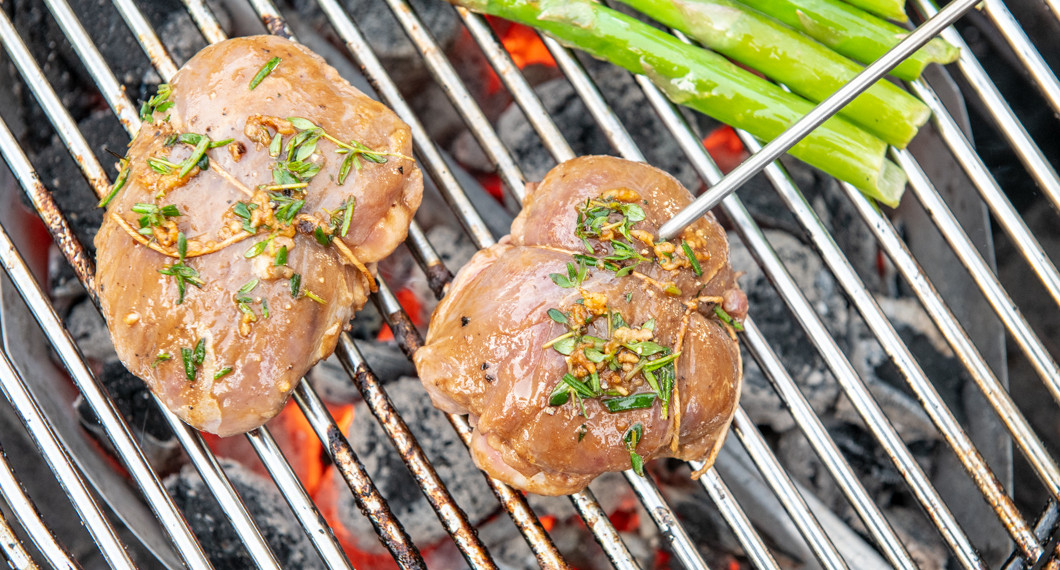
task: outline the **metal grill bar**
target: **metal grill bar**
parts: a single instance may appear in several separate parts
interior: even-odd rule
[[[37,569],[36,565],[29,556],[14,533],[4,517],[0,514],[0,547],[12,568],[17,570],[30,569]]]
[[[1060,369],[1033,332],[1004,288],[993,274],[939,194],[932,186],[924,173],[907,152],[892,152],[892,156],[909,176],[911,189],[968,271],[973,275],[986,294],[986,298],[998,313],[1002,315],[1002,321],[1019,345],[1035,357],[1030,360],[1055,400],[1060,401]]]
[[[954,28],[947,28],[939,35],[961,50],[957,65],[976,93],[987,107],[996,124],[1036,182],[1057,208],[1060,208],[1060,178],[1035,144],[978,61],[969,47]],[[915,0],[914,5],[924,14],[929,17],[934,15],[938,10],[933,0]]]
[[[353,568],[344,554],[332,531],[314,505],[292,469],[285,459],[280,449],[268,431],[258,427],[245,435],[272,477],[322,559],[329,568]],[[414,557],[410,560],[400,560],[403,566],[423,568],[422,559],[419,559],[418,551],[413,550]]]
[[[698,479],[701,485],[707,492],[718,507],[719,511],[733,530],[755,568],[762,570],[779,570],[779,566],[744,512],[738,508],[732,508],[736,505],[729,490],[716,470],[712,468]],[[703,462],[693,461],[689,465],[697,471],[703,467]]]
[[[892,224],[866,201],[860,199],[860,193],[850,185],[844,184],[843,188],[881,245],[917,296],[940,330],[1006,426],[1020,448],[1052,495],[1060,494],[1060,470],[1044,446],[972,342],[967,333],[942,299],[898,235]]]
[[[847,565],[796,488],[777,459],[772,453],[761,434],[744,410],[740,407],[733,418],[732,428],[750,456],[772,488],[797,527],[822,565],[828,568],[847,569]]]
[[[37,549],[52,567],[59,570],[75,570],[77,567],[63,547],[59,545],[55,538],[41,519],[39,514],[29,497],[25,494],[19,481],[8,463],[6,454],[0,449],[0,494]],[[33,563],[4,519],[3,527],[0,531],[0,544],[11,563],[17,567],[29,567]]]
[[[933,422],[943,435],[1000,519],[1013,537],[1029,557],[1037,558],[1042,552],[1029,527],[967,435],[947,408],[908,348],[901,340],[878,305],[821,222],[778,163],[772,163],[765,167],[765,172],[789,209],[809,233],[812,241],[835,276],[903,375]],[[758,153],[761,146],[744,132],[740,135],[749,150]]]
[[[999,223],[1006,231],[1056,302],[1060,303],[1060,274],[1029,231],[979,157],[957,124],[948,113],[935,92],[923,82],[918,81],[911,84],[914,93],[926,103],[933,112],[932,121],[962,167],[969,176]],[[1022,317],[1015,319],[1002,308],[994,307],[999,316],[1019,343],[1033,365],[1046,382],[1055,384],[1060,369]],[[978,285],[989,298],[989,287],[976,278]],[[955,252],[960,256],[963,248],[951,243]],[[965,234],[960,240],[970,242]],[[965,233],[957,227],[957,235]],[[1056,393],[1059,388],[1049,388]]]
[[[443,188],[443,194],[445,194],[447,199],[452,203],[457,204],[457,207],[454,207],[454,211],[457,211],[457,216],[465,226],[469,228],[473,228],[478,225],[479,229],[484,230],[484,225],[481,220],[474,211],[474,210],[470,208],[470,203],[466,201],[466,196],[464,196],[463,192],[455,182],[455,180],[453,180],[451,185],[444,184],[440,184]],[[447,273],[448,272],[440,262],[438,259],[436,254],[433,254],[429,244],[418,227],[414,227],[412,231],[410,231],[410,247],[418,257],[418,260],[423,267],[424,267],[429,279],[431,278],[431,273],[430,269],[433,268],[443,271]],[[616,146],[620,148],[625,147],[625,150],[630,151],[626,156],[639,156],[639,153],[633,145],[632,141],[625,132],[624,129],[614,116],[605,105],[600,108],[600,111],[605,118],[609,116],[612,121],[614,125],[617,125],[617,129],[609,132],[610,137],[618,141],[618,143]],[[257,0],[251,2],[259,12],[261,14],[265,17],[263,19],[267,26],[271,30],[279,32],[287,32],[285,25],[283,21],[275,11],[275,10],[267,0],[255,1]],[[385,306],[389,305],[391,309],[396,309],[388,314],[388,319],[392,324],[402,325],[400,324],[408,325],[407,315],[404,315],[400,308],[396,303],[396,299],[394,299],[392,295],[389,294],[389,290],[385,289],[385,283],[384,285],[384,290],[381,295],[376,298],[377,303],[381,303],[381,306]],[[572,79],[575,83],[582,82],[584,87],[590,89],[595,90],[595,86],[592,85],[591,79],[589,79],[587,74],[585,74],[583,70],[580,70],[580,66],[575,59],[568,54],[565,50],[560,50],[569,59],[568,64],[569,65],[571,61],[578,68],[570,73],[573,74]],[[539,132],[540,133],[544,132],[546,134],[542,134],[543,140],[545,140],[547,147],[550,143],[554,143],[558,140],[562,140],[562,137],[556,140],[556,134],[558,134],[558,130],[553,133],[547,133],[549,123],[550,125],[551,123],[554,130],[554,124],[552,124],[550,120],[538,121],[536,116],[530,119],[535,122],[535,127],[538,128]],[[209,38],[214,39],[220,37],[215,33],[220,31],[218,27],[213,31],[207,31],[210,30],[210,22],[212,18],[207,18],[209,12],[203,12],[196,15],[193,12],[193,16],[203,29],[203,33]],[[349,21],[348,18],[337,5],[333,0],[322,0],[321,3],[322,7],[329,3],[334,5],[334,18],[331,13],[328,18],[331,18],[334,24],[337,19],[341,23],[335,24],[337,29],[342,28],[342,21],[344,20]],[[355,57],[359,58],[364,57],[356,52],[360,52],[366,54],[370,58],[374,58],[374,54],[370,54],[372,53],[366,48],[362,50],[354,46],[354,42],[350,40],[348,35],[343,33],[340,30],[340,33],[348,43],[348,45],[351,49],[351,51],[355,53]],[[437,169],[437,171],[441,173],[440,177],[444,181],[447,174],[451,177],[444,165],[444,161],[440,158],[440,154],[434,163],[432,170]],[[437,153],[431,142],[424,136],[417,140],[417,154],[421,155],[422,160],[423,146],[422,141],[426,141],[426,145],[429,150],[428,152],[433,151]],[[449,280],[447,276],[442,275],[437,279],[431,281],[431,286],[436,292],[436,293],[441,291],[441,286]],[[566,156],[566,152],[569,151],[569,146],[564,149],[563,146],[549,146],[550,150],[552,150],[554,155],[561,156]],[[500,156],[508,155],[509,159],[510,157],[505,149],[499,143],[499,139],[496,139],[493,143],[489,144],[483,144],[484,148],[492,146],[493,144],[497,145],[493,148],[498,149]],[[465,439],[469,433],[469,429],[465,421],[462,426],[456,421],[454,421],[454,424]],[[483,233],[479,235],[479,239],[476,239],[476,242],[480,245],[487,245],[492,242],[492,238],[483,238],[483,236],[488,236],[488,232],[483,231]],[[513,171],[509,170],[508,173],[510,178],[516,178],[520,180],[520,183],[511,188],[517,193],[522,191],[521,183],[521,174],[517,177]],[[608,529],[613,533],[614,529],[608,524],[606,524],[601,531],[597,532],[595,526],[596,525],[589,525],[594,528],[594,532],[599,539],[602,534],[607,534]],[[330,418],[318,418],[316,422],[311,421],[311,423],[315,429],[325,425],[326,421],[328,423]],[[196,4],[196,0],[186,0],[186,3],[189,7],[189,11],[194,12],[193,7],[197,6],[201,7],[201,2]],[[486,135],[478,132],[474,133],[480,138],[484,136],[488,137],[488,134],[492,132],[495,138],[495,134],[490,127],[489,129],[487,122]],[[311,413],[306,409],[312,406],[307,401],[301,401],[300,404],[302,404],[303,411],[306,411],[308,417]],[[769,556],[767,551],[762,547],[752,549],[755,554],[762,553],[764,552],[766,557]],[[598,507],[595,502],[591,497],[591,495],[582,498],[589,500],[589,502],[586,504],[591,507],[593,506]],[[75,262],[84,263],[85,261],[83,257],[71,256],[71,261]],[[411,343],[405,343],[404,348],[409,351],[410,348],[414,349],[417,343],[413,342]],[[412,19],[410,20],[413,24],[422,26],[422,24],[419,24],[414,15],[413,16],[409,10],[408,14]],[[378,83],[378,78],[383,77],[386,81],[390,81],[388,77],[387,78],[384,72],[374,78],[376,83]],[[359,31],[358,33],[354,27],[353,31],[362,46],[364,44],[363,39],[359,37]],[[992,401],[996,407],[1001,403],[1007,402],[1007,398],[1003,398],[998,401]],[[473,111],[477,110],[480,114],[482,110],[478,110],[476,105],[475,106],[472,100],[470,108],[472,112]],[[1039,466],[1039,473],[1048,472],[1048,464],[1044,468]],[[461,200],[465,201],[467,208],[462,210],[459,206]],[[518,72],[511,68],[512,73],[507,75],[519,76],[521,79],[521,75]],[[769,566],[769,562],[766,562],[766,559],[761,559],[760,563],[767,568]],[[534,519],[532,514],[530,514],[530,524],[532,527],[534,523],[537,523],[536,519]],[[8,148],[0,146],[4,151],[5,158],[9,155]],[[279,455],[278,453],[271,457],[277,458],[281,461],[283,461],[282,455]],[[783,287],[781,287],[781,291],[786,300],[788,297]],[[849,466],[842,462],[842,458],[839,458],[839,465],[846,466],[849,470]],[[441,59],[445,66],[449,65],[447,60],[443,56]],[[530,540],[532,546],[539,543],[534,539],[527,538]],[[122,112],[118,110],[121,107],[116,107],[115,111],[121,118]],[[470,21],[467,14],[461,14],[464,18],[466,22]],[[541,534],[544,538],[544,541],[548,542],[547,535],[544,534],[542,529]],[[512,83],[511,85],[506,79],[506,82],[513,91],[518,91],[518,89],[511,87]],[[1038,340],[1032,333],[1031,337],[1033,341],[1038,342]],[[615,561],[615,557],[609,549],[609,556],[612,556],[612,560]],[[930,486],[930,484],[927,484],[927,487],[933,494],[934,490]],[[811,418],[816,419],[816,415],[814,417],[812,411],[809,412]],[[480,21],[479,23],[488,30],[488,27],[485,26],[485,23]],[[379,392],[385,399],[385,392],[382,392],[380,388]],[[936,524],[940,524],[937,518],[933,516],[933,520],[935,520]],[[129,5],[127,6],[133,6],[128,0],[123,1]],[[576,506],[578,505],[578,498],[576,497],[574,498]],[[532,115],[536,112],[532,111],[528,111],[528,115]],[[395,0],[396,3],[403,5],[403,2],[400,2],[400,0]],[[1016,410],[1016,418],[1021,419],[1018,414],[1018,410]],[[147,25],[147,31],[152,32],[149,25]],[[392,107],[396,107],[392,102],[388,101],[388,102]],[[475,236],[474,229],[470,232],[473,237]],[[402,118],[411,123],[407,117],[403,116]],[[536,97],[532,97],[527,100],[536,100]],[[941,299],[938,299],[936,294],[935,297],[940,303],[942,303]],[[766,451],[768,458],[773,456]],[[751,543],[754,541],[749,539],[748,538],[747,543]],[[948,539],[948,542],[951,542],[951,548],[953,545],[953,541]],[[754,228],[753,223],[750,227],[757,231],[757,228]],[[904,447],[898,447],[894,448],[904,450]],[[704,154],[702,150],[702,147],[700,147],[699,152]],[[816,338],[816,335],[811,334],[811,338]],[[398,332],[398,327],[395,326],[395,332]],[[1052,470],[1055,471],[1055,465],[1052,465]],[[777,467],[774,469],[778,469],[782,472],[782,468]],[[878,511],[873,504],[872,509]],[[963,559],[962,560],[967,566],[967,561]],[[472,131],[478,131],[473,126]],[[678,528],[679,531],[683,532],[679,525]],[[690,541],[687,541],[687,536],[685,541],[690,545]],[[421,160],[421,163],[428,162],[432,161],[425,161]],[[779,367],[779,360],[775,362]],[[786,374],[781,366],[780,370]],[[617,534],[615,538],[609,540],[617,540]],[[622,546],[620,540],[617,545]],[[491,57],[491,60],[498,59],[494,57]],[[138,37],[143,38],[138,32]],[[557,57],[558,62],[562,57]],[[960,231],[959,226],[958,226],[956,231]],[[352,27],[352,21],[348,24]],[[132,25],[133,28],[136,29],[136,25]],[[164,47],[161,53],[164,55]],[[74,130],[75,134],[77,132],[75,126]],[[68,147],[73,147],[68,143],[67,143]],[[45,213],[42,209],[42,215],[45,215]],[[849,367],[849,361],[845,365]],[[909,475],[906,475],[907,479],[910,479]],[[606,517],[603,517],[605,523],[606,523]],[[605,543],[605,551],[608,545]],[[963,553],[958,552],[959,557]],[[810,432],[807,430],[808,438]],[[213,22],[213,25],[216,26],[216,22]],[[398,429],[395,433],[401,432]],[[117,0],[116,1],[121,2],[124,0]],[[477,16],[472,16],[472,18],[477,18]],[[502,77],[506,76],[502,72]],[[563,141],[563,145],[566,145],[565,141]],[[1048,353],[1044,353],[1048,358]],[[883,418],[882,414],[880,414],[880,418]],[[1018,435],[1016,439],[1021,439]],[[437,51],[439,50],[435,50],[436,53],[441,53]],[[576,69],[574,68],[564,68],[567,69]],[[61,241],[60,244],[62,246],[64,245]],[[393,433],[390,437],[394,438]],[[706,482],[703,486],[707,487]],[[67,33],[68,37],[70,34],[68,31]],[[324,414],[326,415],[326,410],[324,410]],[[957,427],[958,431],[960,428],[958,425]],[[600,541],[603,543],[606,541],[602,540]],[[628,557],[628,552],[626,552],[626,556]],[[469,24],[469,27],[473,25],[474,24]],[[898,345],[902,348],[905,346]],[[1048,459],[1047,453],[1045,458]],[[873,525],[869,525],[871,530],[872,526]],[[270,14],[269,10],[273,10]],[[146,24],[146,20],[142,22]],[[430,39],[428,33],[427,38]],[[23,75],[25,78],[25,74],[23,71]],[[602,98],[598,99],[602,102]],[[32,174],[32,170],[28,171]],[[67,232],[67,236],[69,239],[69,235]],[[90,271],[86,274],[90,275]],[[805,302],[805,298],[801,301]],[[296,398],[300,396],[296,394]],[[871,396],[867,397],[871,400]],[[963,534],[959,536],[963,538]],[[621,550],[624,550],[624,546],[623,546]],[[328,11],[325,6],[325,11]],[[158,48],[161,48],[160,43]],[[369,74],[371,79],[372,74]],[[396,88],[393,92],[396,93]],[[678,136],[679,140],[682,137]],[[511,163],[514,164],[514,159]],[[663,503],[664,508],[666,503]],[[537,524],[538,528],[541,525]],[[958,534],[960,529],[957,529]],[[102,83],[100,83],[101,87],[102,89]],[[974,345],[972,348],[974,352]],[[788,379],[790,383],[790,376]],[[438,515],[442,518],[441,514]],[[124,16],[124,10],[123,12],[123,18]],[[477,35],[475,39],[478,39]],[[5,39],[5,45],[7,43]],[[482,43],[481,39],[479,43]],[[528,107],[524,107],[525,110]],[[735,204],[738,206],[738,202]],[[1053,270],[1055,274],[1055,269],[1053,269]],[[355,367],[356,370],[359,367]],[[852,369],[849,371],[852,373]],[[794,386],[793,382],[791,386]],[[366,396],[366,402],[368,399]],[[458,421],[461,418],[457,418]],[[884,418],[884,424],[886,421]],[[802,426],[801,422],[799,426]],[[811,442],[813,439],[811,436]],[[1036,464],[1037,467],[1040,464]],[[885,521],[883,525],[886,525]],[[734,525],[734,531],[736,528]],[[682,546],[680,543],[678,546]],[[944,406],[942,409],[945,410]],[[136,9],[133,7],[134,11]],[[487,49],[487,54],[489,53]],[[27,187],[27,192],[29,189]],[[788,278],[790,281],[790,276]],[[753,323],[751,325],[753,328]],[[84,56],[81,57],[84,59]],[[768,249],[768,246],[765,247]],[[412,339],[415,341],[415,338]],[[361,390],[364,392],[364,389]],[[141,42],[143,42],[142,38]],[[153,60],[156,58],[152,58]],[[563,65],[561,62],[561,66]],[[379,69],[381,70],[381,66]],[[540,103],[538,100],[538,104]],[[522,105],[523,103],[519,103]],[[548,139],[552,139],[551,141]],[[15,148],[17,149],[17,145]],[[440,169],[438,168],[440,165]],[[761,243],[765,243],[764,241]],[[915,264],[915,260],[913,263]],[[1029,327],[1027,330],[1029,331]],[[352,345],[352,341],[350,344]],[[871,429],[871,421],[870,424]],[[832,445],[834,446],[834,442]],[[897,444],[900,446],[901,444]],[[890,448],[888,451],[890,452]],[[404,452],[402,455],[404,456]],[[528,510],[525,512],[529,512]],[[86,64],[87,66],[87,59]],[[657,490],[656,495],[657,497]],[[105,69],[105,63],[104,66]],[[775,361],[775,355],[774,358]],[[709,492],[709,486],[708,489]],[[1054,492],[1055,495],[1055,489]]]
[[[1056,114],[1060,115],[1060,84],[1056,76],[1044,61],[1041,55],[1031,42],[1004,3],[1000,0],[985,0],[983,4],[985,8],[985,12],[1005,38],[1023,65],[1027,68],[1037,87]]]
[[[14,368],[6,354],[0,353],[0,388],[13,407],[44,458],[70,498],[79,516],[98,545],[107,562],[113,567],[131,569],[133,566],[114,530],[106,520],[65,448],[45,420],[44,414],[31,394],[24,379]],[[57,558],[61,561],[65,553],[48,549],[47,554],[48,559]],[[10,244],[5,232],[0,238],[0,248]],[[49,541],[41,541],[46,547]]]

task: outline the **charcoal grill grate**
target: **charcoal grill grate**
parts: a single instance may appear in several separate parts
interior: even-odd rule
[[[764,168],[782,198],[803,225],[842,286],[895,362],[1016,543],[1015,557],[1043,564],[1049,555],[1047,536],[1036,536],[969,440],[801,194],[777,163]],[[721,206],[803,328],[962,566],[973,568],[985,565],[957,522],[738,198],[730,195]],[[5,231],[0,232],[0,259],[79,387],[106,426],[108,435],[187,566],[208,567],[204,553],[138,450],[134,439],[100,389]],[[1060,496],[1060,470],[889,223],[846,186],[855,205],[1003,421],[1054,499]],[[862,485],[753,321],[748,323],[744,341],[889,562],[897,567],[916,567],[905,547]],[[337,354],[468,562],[477,568],[495,565],[461,508],[454,502],[349,336],[343,334]],[[477,246],[486,247],[494,240],[435,145],[345,10],[334,0],[317,2],[386,104],[412,126],[417,156]],[[1060,370],[909,153],[896,150],[894,158],[911,174],[912,187],[1053,395],[1060,401]],[[294,397],[385,544],[401,566],[422,567],[422,557],[377,490],[312,387],[302,381]],[[516,199],[521,197],[525,176],[427,29],[404,0],[386,0]],[[917,81],[912,89],[932,106],[937,127],[995,215],[1056,301],[1060,302],[1060,276],[928,85]],[[842,568],[848,565],[752,422],[741,410],[733,429],[824,568]],[[101,194],[110,180],[7,17],[0,13],[0,40],[94,190]],[[965,49],[958,67],[986,103],[1021,160],[1054,203],[1060,205],[1060,181],[959,36],[950,28],[942,36]],[[255,562],[263,568],[279,565],[201,437],[163,409],[181,444],[235,526]],[[483,19],[458,8],[459,15],[556,160],[575,155]],[[266,429],[262,428],[247,435],[324,560],[332,567],[350,566],[334,538]],[[0,120],[0,151],[91,295],[93,291],[93,266],[7,127]],[[65,0],[45,1],[123,126],[131,135],[140,127],[135,108]],[[43,432],[36,438],[46,455],[54,454],[59,475],[109,563],[117,567],[131,566],[109,525],[87,492],[58,439]],[[546,37],[548,47],[618,153],[635,161],[645,159],[579,62],[564,48]],[[626,478],[685,567],[705,567],[695,545],[651,479],[626,473]],[[713,187],[722,176],[683,117],[644,78],[637,78],[648,99],[703,180]],[[700,480],[757,567],[777,567],[776,561],[715,470]],[[544,567],[564,567],[563,558],[522,495],[496,481],[489,482]],[[590,490],[570,498],[616,567],[634,568],[636,563]],[[987,1],[987,14],[1000,25],[1048,98],[1057,82],[1000,1]],[[131,0],[113,1],[161,76],[167,80],[177,69],[142,12]],[[422,342],[411,321],[383,281],[374,299],[408,355]],[[437,293],[452,276],[416,224],[407,242]],[[210,43],[225,36],[202,0],[184,0],[187,10]],[[268,0],[249,2],[270,32],[291,36],[282,15]],[[35,411],[32,395],[20,400],[7,390],[25,386],[16,370],[0,370],[7,396],[22,415]],[[43,553],[61,551],[43,526],[20,514],[19,520]],[[471,432],[465,418],[448,417],[465,444]],[[937,10],[928,0],[917,0],[918,9],[930,16]],[[8,484],[0,487],[9,504],[19,500]],[[26,423],[47,426],[46,416]],[[745,144],[754,151],[757,143],[745,137]]]

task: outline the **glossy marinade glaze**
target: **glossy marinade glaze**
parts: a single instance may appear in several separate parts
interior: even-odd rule
[[[126,181],[110,198],[103,224],[95,239],[101,304],[119,356],[131,372],[144,379],[169,408],[194,427],[224,436],[255,429],[276,414],[308,368],[332,352],[339,336],[374,284],[365,266],[386,257],[404,238],[422,196],[422,175],[413,161],[410,129],[391,111],[354,88],[321,58],[303,47],[272,35],[232,39],[203,49],[172,78],[167,95],[145,111],[145,122],[131,144],[122,175]]]
[[[555,495],[580,491],[599,473],[631,468],[634,453],[643,461],[662,456],[713,461],[735,410],[742,372],[738,345],[732,330],[747,313],[746,299],[729,264],[724,232],[711,215],[690,226],[683,238],[696,258],[695,271],[682,245],[653,244],[656,229],[693,198],[674,178],[650,166],[609,157],[582,157],[557,166],[540,184],[530,186],[523,211],[513,223],[511,236],[478,254],[462,269],[432,317],[425,345],[415,355],[417,369],[436,406],[450,413],[468,413],[473,427],[472,455],[478,466],[494,477],[530,492]],[[608,267],[602,263],[617,247],[585,232],[586,210],[597,206],[616,209],[600,226],[615,235],[622,220],[644,217],[625,226],[631,238],[614,238],[635,246],[642,261],[625,260]],[[675,354],[673,390],[656,389],[635,368]],[[589,396],[563,395],[565,374],[601,386]],[[637,396],[652,400],[651,405],[613,412],[606,408]],[[597,266],[581,258],[585,273],[570,284],[571,267],[579,274],[578,255],[590,255],[601,262]],[[630,446],[629,433],[640,424],[639,440]],[[614,355],[614,370],[607,370],[605,353]],[[564,338],[581,338],[573,346],[561,347]],[[645,350],[639,357],[622,345]],[[722,321],[714,307],[733,322]]]

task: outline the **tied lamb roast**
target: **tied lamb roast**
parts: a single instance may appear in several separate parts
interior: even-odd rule
[[[190,60],[140,111],[144,123],[130,146],[113,189],[102,203],[108,209],[96,238],[99,298],[119,356],[130,371],[142,378],[172,411],[196,428],[226,437],[256,428],[278,413],[305,371],[334,350],[339,335],[376,285],[367,266],[384,258],[403,240],[422,196],[422,176],[412,159],[411,131],[393,112],[354,88],[320,57],[288,40],[271,36],[236,38],[206,48]]]
[[[736,333],[748,307],[730,264],[725,233],[711,215],[698,220],[672,241],[656,240],[657,228],[692,200],[690,193],[668,174],[647,165],[609,157],[593,156],[566,161],[529,189],[524,209],[512,224],[510,237],[476,254],[459,273],[431,319],[425,345],[413,356],[421,378],[436,406],[449,413],[467,413],[474,428],[470,450],[477,465],[492,476],[528,492],[557,495],[579,491],[600,473],[630,469],[642,472],[644,461],[666,456],[712,463],[736,409],[742,370]]]

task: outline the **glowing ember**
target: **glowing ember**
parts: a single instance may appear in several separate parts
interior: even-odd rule
[[[703,141],[705,147],[723,173],[728,173],[749,156],[738,136],[730,126],[722,126],[711,132]]]
[[[515,64],[521,69],[534,64],[539,64],[555,68],[556,63],[545,45],[535,31],[526,26],[491,18],[491,22],[498,31],[501,41],[510,54]]]

